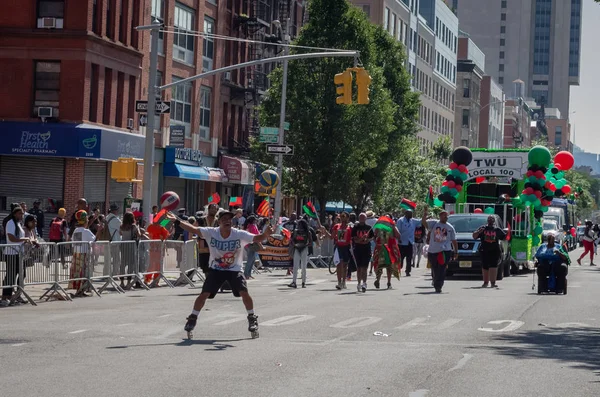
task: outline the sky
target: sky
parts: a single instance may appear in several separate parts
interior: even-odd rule
[[[600,88],[600,52],[598,44],[600,37],[600,3],[596,3],[592,0],[583,0],[582,9],[582,37],[580,79],[580,86],[572,86],[570,93],[570,107],[572,128],[575,132],[574,140],[575,144],[588,152],[600,153],[600,121],[598,117],[600,110],[599,102]]]

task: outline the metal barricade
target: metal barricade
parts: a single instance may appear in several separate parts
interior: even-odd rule
[[[47,302],[52,296],[62,300],[72,300],[59,283],[59,275],[58,248],[55,243],[42,242],[36,245],[27,244],[23,246],[23,264],[27,277],[26,276],[24,286],[47,285],[51,285],[39,299],[41,300],[45,298]]]
[[[181,272],[181,267],[184,262],[184,241],[169,240],[165,240],[164,243],[163,271],[163,275],[177,273],[177,278],[179,279]]]
[[[139,242],[138,253],[140,271],[140,275],[144,277],[145,284],[151,287],[159,286],[160,280],[163,280],[169,287],[173,288],[173,284],[169,281],[165,275],[165,258],[166,244],[161,240],[143,240]]]
[[[24,290],[25,283],[24,281],[27,276],[23,261],[24,254],[23,244],[2,244],[0,247],[0,270],[4,275],[2,286],[2,295],[7,297],[10,293],[11,298],[10,301],[11,304],[17,301],[22,294],[26,298],[28,302],[35,306],[36,304]],[[12,292],[16,289],[15,293]]]
[[[191,288],[196,288],[194,281],[194,276],[198,277],[200,281],[204,281],[204,277],[198,268],[198,248],[196,240],[188,240],[183,245],[183,256],[179,266],[180,268],[180,274],[178,279],[175,284],[176,286],[188,284]]]
[[[110,285],[117,292],[121,293],[124,292],[119,286],[113,276],[113,270],[111,250],[111,243],[108,241],[97,241],[91,243],[90,261],[91,277],[92,281],[104,283],[98,290],[100,294],[105,291]]]
[[[117,292],[123,292],[132,288],[136,284],[143,288],[148,289],[139,270],[139,249],[137,241],[117,241],[111,242],[108,250],[109,260],[110,277],[106,279],[105,283],[99,292],[103,292],[107,287],[112,286]],[[120,279],[120,285],[116,282]],[[127,279],[127,284],[124,283]]]
[[[64,257],[65,262],[58,267],[58,279],[57,283],[61,284],[68,283],[67,289],[76,289],[76,296],[85,296],[85,292],[91,291],[100,297],[100,294],[93,284],[93,280],[104,279],[104,275],[94,275],[95,259],[90,242],[63,242],[57,244],[58,254],[61,258],[60,261]]]

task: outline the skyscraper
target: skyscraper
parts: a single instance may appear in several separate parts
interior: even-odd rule
[[[568,114],[570,85],[579,85],[580,60],[581,18],[582,0],[454,0],[454,5],[457,9],[461,30],[467,33],[470,37],[486,55],[486,72],[502,85],[507,95],[512,96],[513,81],[520,79],[524,82],[525,96],[533,97],[538,104],[544,103],[547,107],[557,107],[562,114]]]

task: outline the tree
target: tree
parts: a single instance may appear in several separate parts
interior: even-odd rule
[[[441,162],[449,160],[452,153],[453,144],[451,138],[448,136],[442,136],[432,145],[431,151],[432,157]]]
[[[289,63],[286,119],[290,121],[290,130],[286,135],[286,143],[295,144],[295,155],[285,157],[285,165],[293,170],[297,192],[302,195],[316,197],[323,211],[328,200],[348,200],[350,187],[359,185],[361,177],[366,170],[375,167],[387,148],[388,136],[393,130],[396,107],[384,85],[385,81],[383,68],[377,66],[371,26],[364,13],[344,0],[314,0],[309,3],[310,21],[302,30],[295,44],[315,47],[352,49],[360,51],[360,60],[372,77],[370,105],[337,105],[333,76],[352,66],[352,59],[328,58],[293,61]],[[277,70],[271,76],[272,84],[261,106],[261,125],[279,125],[281,87],[281,71]],[[259,152],[264,151],[264,146],[255,144],[254,149]]]

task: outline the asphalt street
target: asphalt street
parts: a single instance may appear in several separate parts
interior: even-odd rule
[[[354,281],[342,292],[335,290],[335,278],[325,270],[309,270],[308,289],[287,289],[289,281],[282,270],[259,275],[249,283],[260,325],[260,339],[250,339],[243,302],[229,294],[219,294],[201,314],[193,340],[187,341],[183,326],[198,290],[185,287],[156,289],[83,298],[70,302],[51,302],[0,309],[0,390],[4,396],[405,396],[409,397],[600,396],[600,270],[590,266],[587,258],[582,266],[570,266],[568,295],[538,295],[532,288],[532,273],[505,278],[498,289],[482,289],[478,277],[454,277],[447,280],[443,294],[435,294],[425,268],[416,269],[411,277],[393,281],[393,290],[375,290],[370,282],[368,292],[357,294]]]

